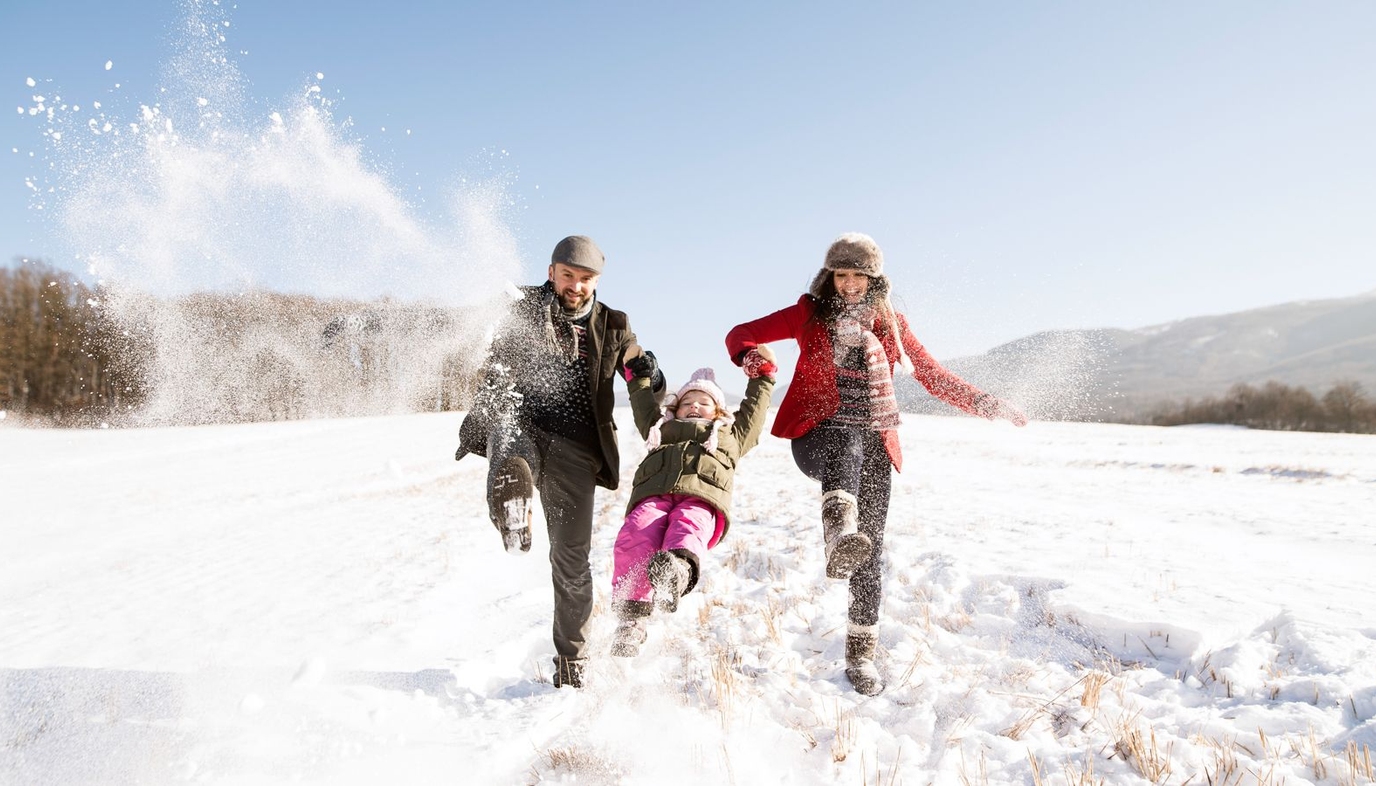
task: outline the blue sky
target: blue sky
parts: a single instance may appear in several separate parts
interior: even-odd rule
[[[564,234],[590,234],[610,259],[600,292],[605,302],[627,311],[644,343],[659,353],[674,379],[701,365],[727,366],[721,338],[732,325],[792,303],[814,274],[832,237],[850,230],[874,235],[917,335],[940,358],[970,354],[1043,329],[1139,326],[1302,299],[1345,296],[1376,290],[1376,5],[1368,2],[1046,3],[447,3],[241,2],[211,10],[229,21],[224,44],[255,112],[266,115],[316,81],[332,101],[337,132],[421,219],[439,228],[448,220],[445,195],[467,179],[501,178],[512,206],[502,217],[518,244],[524,281],[541,281],[549,251]],[[0,255],[40,256],[66,266],[82,254],[50,219],[61,197],[36,195],[24,183],[51,163],[42,121],[22,113],[38,91],[71,102],[154,103],[168,80],[187,4],[6,2],[0,12],[0,88],[8,102],[0,126]]]

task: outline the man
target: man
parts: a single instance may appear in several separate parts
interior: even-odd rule
[[[615,489],[619,482],[619,455],[613,422],[613,379],[628,368],[634,376],[650,378],[657,393],[663,392],[664,381],[652,354],[641,351],[625,313],[606,307],[594,295],[606,258],[590,237],[570,236],[556,244],[544,285],[524,287],[495,334],[472,409],[461,425],[457,460],[472,452],[489,459],[487,496],[490,516],[508,551],[530,549],[533,491],[538,488],[548,531],[554,593],[553,638],[556,651],[554,685],[581,688],[588,626],[594,603],[589,559],[595,486]]]

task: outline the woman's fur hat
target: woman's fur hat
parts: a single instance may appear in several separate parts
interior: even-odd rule
[[[833,271],[840,269],[854,269],[872,277],[882,276],[884,261],[882,251],[871,237],[865,234],[852,232],[841,235],[830,245],[825,258],[825,269]]]
[[[888,279],[883,273],[884,260],[882,251],[872,237],[862,233],[851,232],[840,235],[828,248],[822,269],[815,276],[808,291],[815,297],[820,297],[822,286],[834,271],[845,269],[858,271],[868,276],[887,291]]]
[[[717,433],[722,426],[731,426],[734,422],[734,416],[727,407],[725,394],[715,381],[715,374],[711,368],[702,368],[695,371],[687,382],[675,393],[665,398],[662,407],[662,417],[651,428],[646,440],[646,447],[651,450],[659,446],[661,441],[660,427],[667,421],[674,419],[679,402],[688,392],[699,391],[709,396],[715,404],[718,415],[712,422],[712,433],[703,446],[710,451],[715,450],[718,444]]]

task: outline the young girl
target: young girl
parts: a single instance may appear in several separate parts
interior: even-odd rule
[[[767,351],[745,369],[750,378],[739,410],[731,414],[711,369],[699,369],[677,393],[665,398],[662,408],[656,403],[649,379],[637,375],[628,383],[635,420],[649,451],[635,473],[627,515],[614,547],[613,608],[619,619],[612,646],[612,655],[634,658],[647,637],[646,622],[654,607],[670,612],[676,611],[679,599],[698,583],[701,556],[726,536],[734,473],[738,460],[759,442],[770,401],[775,367]]]

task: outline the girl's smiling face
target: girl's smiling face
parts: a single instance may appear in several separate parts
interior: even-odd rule
[[[699,390],[690,390],[682,396],[676,404],[675,415],[676,419],[696,419],[713,420],[716,415],[716,403],[709,395]]]

